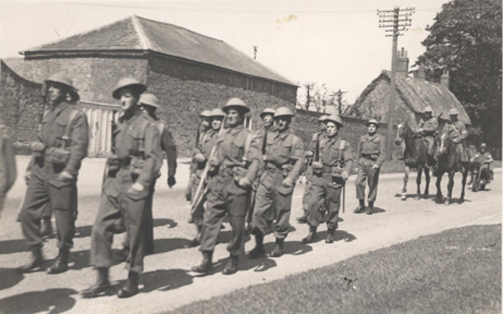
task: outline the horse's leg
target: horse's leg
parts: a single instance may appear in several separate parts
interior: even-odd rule
[[[439,172],[437,175],[436,185],[437,191],[436,196],[437,202],[441,202],[443,197],[441,189],[441,182],[443,174]]]
[[[405,166],[404,180],[404,184],[403,186],[401,200],[405,201],[407,197],[406,194],[407,190],[407,186],[410,169],[408,166]]]
[[[465,169],[464,173],[463,171],[462,184],[462,190],[460,199],[460,203],[464,202],[465,190],[466,183],[468,174],[468,170]]]
[[[426,166],[424,170],[426,181],[426,185],[424,195],[425,198],[428,199],[429,193],[430,175],[428,166],[427,168]]]
[[[419,200],[420,198],[420,193],[421,195],[420,188],[421,183],[422,169],[422,165],[420,165],[418,166],[416,182],[417,184],[417,189],[416,193],[415,200]]]
[[[450,204],[452,197],[452,192],[454,185],[454,179],[455,171],[451,170],[448,174],[449,178],[448,187],[448,194],[444,204],[446,205],[446,206]]]

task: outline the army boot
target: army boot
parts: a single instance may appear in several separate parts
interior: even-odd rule
[[[334,239],[335,229],[332,228],[327,230],[327,236],[325,242],[329,244],[334,242]]]
[[[212,269],[212,257],[213,251],[204,251],[202,252],[203,256],[203,260],[201,264],[197,266],[191,267],[191,271],[199,273],[206,274],[210,273]]]
[[[364,200],[360,199],[359,201],[359,205],[354,211],[355,214],[360,213],[365,210]]]
[[[316,241],[316,239],[317,227],[310,227],[308,235],[303,239],[302,238],[302,243],[312,243]]]
[[[305,209],[304,212],[303,216],[299,217],[296,219],[299,224],[303,224],[307,223],[307,212]]]
[[[44,262],[44,260],[42,254],[42,247],[40,246],[33,246],[31,248],[30,247],[32,255],[30,261],[25,265],[19,268],[19,272],[24,273],[30,272],[31,271],[41,266]]]
[[[69,269],[68,268],[68,264],[69,254],[70,254],[69,250],[60,250],[60,251],[54,262],[47,272],[49,274],[58,274],[64,272]]]
[[[283,253],[284,239],[276,238],[276,245],[274,249],[271,253],[270,256],[273,257],[279,257],[283,255]]]
[[[97,268],[97,279],[96,283],[87,289],[82,291],[81,294],[83,298],[93,298],[97,297],[101,295],[109,295],[113,294],[108,276],[108,268]]]
[[[51,217],[43,217],[41,221],[40,233],[43,238],[51,236],[53,234],[53,230],[51,221]]]
[[[227,275],[231,275],[237,272],[237,267],[239,259],[239,256],[235,255],[231,255],[229,260],[226,265],[223,271],[222,270],[222,274]]]
[[[366,214],[368,215],[372,215],[373,211],[373,202],[369,202],[369,206],[367,211]]]
[[[255,237],[256,245],[248,254],[249,257],[252,258],[257,258],[262,257],[265,255],[265,251],[263,247],[263,240],[264,236],[261,231],[257,230],[255,230]]]
[[[128,298],[133,296],[138,293],[138,279],[139,275],[138,273],[133,271],[129,271],[128,278],[125,283],[123,287],[119,290],[118,295],[119,298]]]
[[[190,243],[185,246],[186,248],[195,247],[199,246],[202,234],[202,226],[197,226],[197,232],[196,236],[192,239]]]

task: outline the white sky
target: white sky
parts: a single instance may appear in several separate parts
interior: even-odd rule
[[[314,82],[334,90],[341,89],[348,92],[345,99],[351,103],[383,69],[390,69],[392,37],[385,37],[385,30],[379,27],[377,9],[390,10],[396,5],[402,8],[415,6],[415,13],[412,17],[412,25],[398,41],[398,48],[405,47],[412,65],[424,50],[420,43],[429,33],[424,30],[427,25],[431,25],[445,0],[430,0],[414,1],[410,0],[294,1],[110,1],[52,1],[0,0],[0,57],[21,57],[17,52],[105,25],[134,14],[140,16],[181,26],[202,34],[222,40],[253,57],[253,45],[258,46],[258,60],[295,83]]]

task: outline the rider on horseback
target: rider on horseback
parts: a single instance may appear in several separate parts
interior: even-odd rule
[[[425,142],[427,146],[427,153],[431,161],[434,157],[435,147],[435,137],[438,132],[438,122],[437,118],[433,116],[433,111],[431,107],[427,106],[424,110],[424,118],[420,119],[418,126],[419,126],[418,132],[422,135]]]
[[[443,136],[445,136],[455,143],[457,146],[458,153],[460,154],[460,162],[468,162],[469,160],[468,153],[465,146],[465,141],[467,137],[467,132],[465,124],[461,121],[458,120],[458,116],[459,112],[457,109],[453,108],[449,110],[450,121],[448,121],[444,128]]]

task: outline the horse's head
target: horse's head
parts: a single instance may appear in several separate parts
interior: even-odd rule
[[[415,133],[407,122],[403,123],[400,123],[397,127],[397,132],[395,138],[395,142],[398,146],[403,140],[405,140],[414,136],[416,134]]]
[[[440,145],[438,151],[440,156],[441,155],[445,155],[446,153],[450,153],[455,147],[455,143],[448,137],[446,133],[444,133],[440,138]]]

